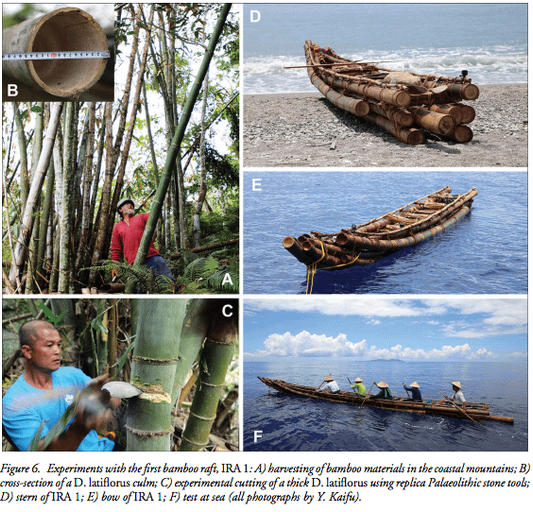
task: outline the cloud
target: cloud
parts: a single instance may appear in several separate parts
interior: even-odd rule
[[[304,330],[294,335],[289,332],[282,334],[270,334],[263,344],[263,348],[253,353],[245,352],[246,359],[251,359],[275,357],[352,357],[363,360],[374,359],[398,359],[416,361],[438,360],[443,361],[466,360],[494,360],[496,355],[485,347],[473,350],[468,343],[460,345],[445,345],[440,348],[429,349],[405,347],[399,344],[389,348],[373,345],[369,347],[365,339],[358,342],[350,342],[346,335],[342,333],[335,337],[318,334],[312,334]]]
[[[245,301],[243,310],[246,317],[252,315],[257,311],[291,311],[303,313],[318,313],[328,315],[336,315],[349,316],[356,315],[374,318],[379,317],[402,317],[419,316],[427,313],[427,307],[421,307],[412,300],[408,299],[391,299],[387,297],[359,297],[355,299],[338,296],[319,298],[310,297],[311,300],[298,300],[282,298],[276,300],[264,299],[252,299]]]

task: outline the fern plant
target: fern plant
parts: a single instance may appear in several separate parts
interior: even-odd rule
[[[137,290],[152,294],[174,293],[173,284],[167,277],[154,274],[152,270],[145,266],[132,266],[126,263],[119,263],[110,259],[101,265],[80,269],[79,273],[86,270],[93,270],[99,272],[104,272],[107,281],[117,277],[120,281],[125,282],[131,279],[137,282]]]
[[[239,271],[237,260],[228,267],[220,266],[219,262],[211,256],[206,258],[198,258],[194,260],[185,268],[184,275],[184,279],[190,282],[186,285],[198,291],[204,287],[211,291],[222,293],[237,293],[239,290]]]

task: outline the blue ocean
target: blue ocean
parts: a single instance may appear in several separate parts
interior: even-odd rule
[[[463,362],[458,363],[444,362],[360,361],[345,359],[288,358],[278,362],[244,362],[243,433],[244,451],[528,451],[527,363]],[[375,409],[302,398],[273,390],[258,380],[257,376],[279,379],[294,383],[319,387],[326,374],[332,372],[342,390],[350,390],[348,379],[362,378],[368,390],[374,381],[386,380],[394,396],[406,396],[402,383],[410,384],[414,379],[420,384],[423,398],[442,398],[441,392],[452,395],[450,381],[460,380],[467,401],[489,403],[492,416],[514,416],[514,424],[487,421],[474,423],[468,420]],[[254,438],[254,431],[261,431],[261,437]]]
[[[244,50],[243,63],[244,94],[304,92],[317,92],[310,83],[305,69],[284,70],[284,66],[305,65],[303,46],[307,38],[322,46],[329,46],[342,56],[356,60],[381,62],[383,67],[457,77],[464,68],[476,84],[527,83],[527,4],[390,4],[244,4],[243,45]]]
[[[314,277],[313,293],[340,294],[344,293],[417,294],[527,294],[527,172],[488,172],[464,170],[459,172],[392,171],[300,172],[248,171],[244,173],[243,214],[244,237],[243,252],[243,292],[249,294],[301,294],[306,292],[306,267],[282,247],[282,239],[289,235],[296,237],[311,231],[330,233],[373,219],[447,185],[452,188],[452,193],[464,193],[474,187],[478,189],[471,212],[461,221],[428,240],[410,248],[403,249],[369,266],[359,266],[337,271],[318,271]],[[260,179],[260,191],[252,191],[254,179]]]

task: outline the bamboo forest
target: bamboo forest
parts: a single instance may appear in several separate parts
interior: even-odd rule
[[[112,50],[111,67],[114,63],[114,102],[79,101],[3,102],[2,118],[3,166],[3,294],[118,294],[125,293],[174,294],[239,293],[239,33],[238,10],[229,4],[114,4],[114,30],[106,34]],[[131,205],[135,214],[148,218],[138,250],[128,262],[113,254],[113,231],[122,216],[116,208]],[[159,254],[169,268],[168,277],[156,275],[144,262],[150,254]]]
[[[238,423],[238,308],[236,299],[208,298],[114,298],[100,299],[88,297],[79,299],[58,298],[45,300],[14,298],[3,301],[3,386],[6,390],[15,381],[24,365],[18,335],[21,325],[30,320],[43,320],[53,325],[61,336],[61,366],[73,366],[92,378],[107,374],[115,386],[110,394],[121,399],[102,434],[112,439],[116,447],[130,451],[237,451],[239,446]],[[43,449],[73,419],[73,409],[67,408],[60,420],[45,436]],[[106,399],[92,389],[86,398],[100,404]],[[13,449],[8,439],[4,437],[3,450]],[[123,389],[140,390],[133,396]],[[40,394],[40,400],[53,399]]]

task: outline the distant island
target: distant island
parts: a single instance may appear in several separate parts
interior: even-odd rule
[[[371,360],[366,360],[363,362],[399,362],[403,363],[405,361],[398,359],[373,359]]]

